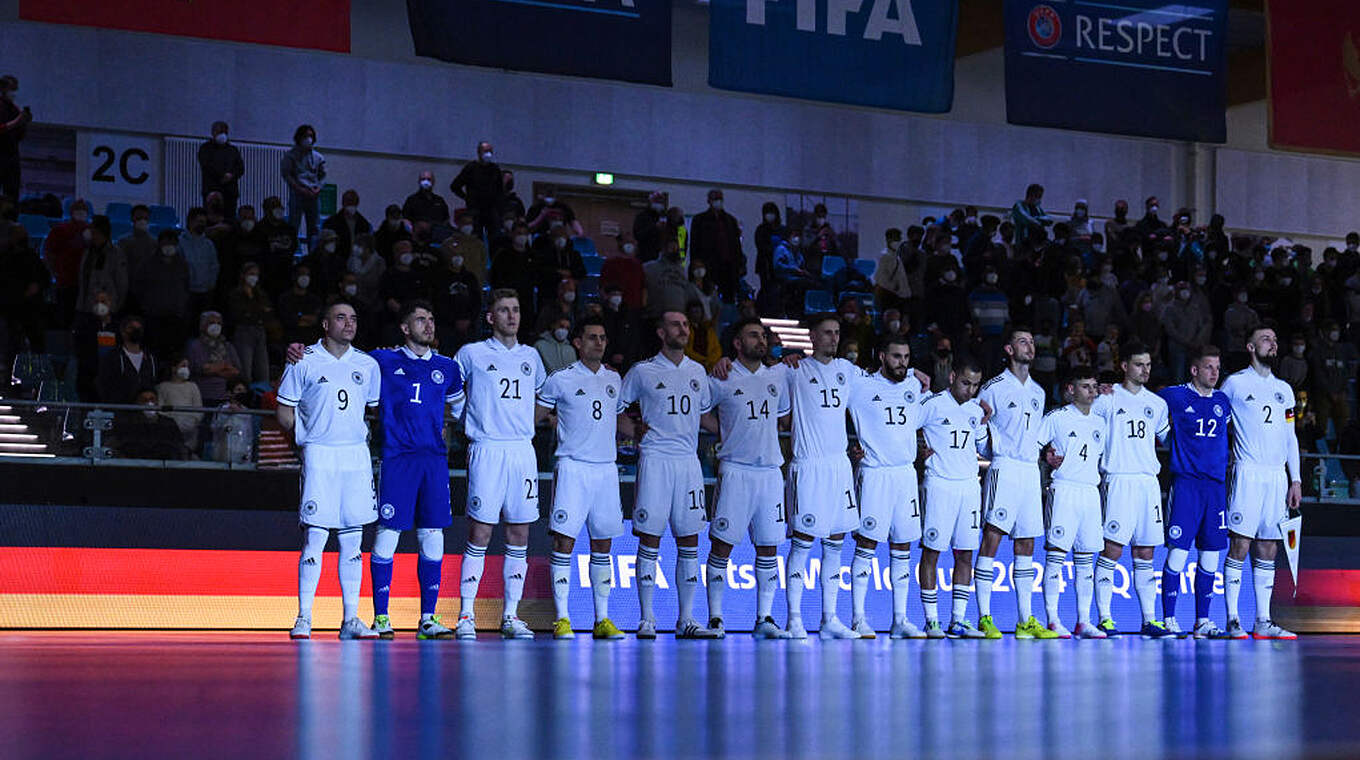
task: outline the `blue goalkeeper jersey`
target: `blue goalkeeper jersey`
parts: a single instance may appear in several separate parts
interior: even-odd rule
[[[380,411],[383,457],[401,454],[427,454],[447,456],[447,447],[444,440],[445,404],[453,405],[456,417],[464,400],[462,376],[457,363],[431,349],[420,358],[403,346],[396,349],[375,350],[369,354],[378,362],[381,372],[381,402]]]
[[[1169,470],[1176,476],[1225,481],[1229,462],[1229,444],[1228,423],[1231,412],[1230,402],[1226,394],[1216,389],[1206,397],[1188,383],[1162,389],[1159,394],[1167,404],[1171,426]]]

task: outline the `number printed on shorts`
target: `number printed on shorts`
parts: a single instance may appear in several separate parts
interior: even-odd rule
[[[525,478],[526,490],[525,500],[535,500],[538,498],[537,485],[537,478]]]
[[[918,499],[914,498],[909,501],[911,508],[911,518],[919,518],[920,516],[918,501]]]
[[[690,510],[700,510],[704,509],[704,492],[702,488],[698,489],[692,489],[687,492],[690,500]]]
[[[338,407],[339,411],[346,411],[349,405],[349,395],[346,389],[341,388],[337,392],[337,401],[339,405]]]

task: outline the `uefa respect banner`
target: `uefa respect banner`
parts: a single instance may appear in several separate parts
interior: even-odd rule
[[[709,84],[715,88],[920,112],[947,112],[953,99],[953,69],[958,12],[957,2],[897,0],[712,0],[710,5]]]
[[[1223,143],[1226,139],[1224,100],[1227,0],[1206,0],[1190,5],[1162,3],[1157,0],[1119,0],[1113,3],[1090,0],[1005,0],[1007,120],[1015,124],[1182,140]]]

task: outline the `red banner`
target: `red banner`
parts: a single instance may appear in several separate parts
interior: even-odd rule
[[[350,2],[344,0],[172,0],[20,0],[20,17],[25,20],[78,25],[341,52],[350,52]]]
[[[1352,0],[1267,0],[1268,32],[1270,143],[1274,148],[1360,155],[1360,69],[1360,4]]]

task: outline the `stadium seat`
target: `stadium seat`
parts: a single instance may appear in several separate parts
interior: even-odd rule
[[[26,229],[30,238],[45,237],[49,234],[51,227],[49,218],[44,216],[33,214],[20,214],[18,222]]]
[[[159,205],[152,205],[150,208],[151,214],[150,219],[150,223],[163,228],[167,227],[176,228],[179,226],[179,220],[176,209],[171,206]]]
[[[121,202],[109,202],[106,206],[104,214],[114,223],[124,222],[130,225],[130,217],[132,204]]]
[[[827,312],[834,311],[835,306],[831,291],[821,290],[810,290],[805,293],[804,302],[804,311],[808,314],[815,314],[821,312]]]
[[[821,274],[823,279],[829,281],[839,272],[847,266],[846,260],[838,256],[825,256],[822,260]]]
[[[574,237],[572,240],[572,246],[583,258],[589,256],[599,256],[598,251],[594,243],[590,238],[584,237]]]
[[[856,259],[851,263],[853,267],[867,279],[872,282],[873,276],[876,269],[876,262],[871,259]]]
[[[111,236],[112,240],[116,241],[130,234],[133,230],[133,224],[129,221],[111,221]]]
[[[583,255],[582,257],[586,272],[588,276],[598,276],[601,274],[604,262],[604,258],[597,255]]]
[[[580,297],[595,297],[599,296],[602,285],[601,278],[597,275],[589,275],[581,281],[579,287]]]

